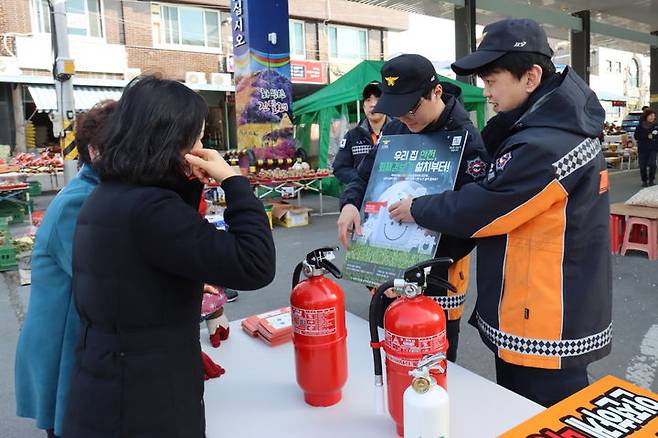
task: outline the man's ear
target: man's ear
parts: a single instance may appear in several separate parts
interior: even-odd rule
[[[535,64],[526,72],[525,78],[526,82],[525,87],[527,93],[530,94],[534,92],[538,88],[541,83],[541,80],[543,72],[542,68],[539,65]]]
[[[434,89],[433,92],[439,99],[442,97],[443,89],[442,91],[442,86],[439,84],[437,84]]]

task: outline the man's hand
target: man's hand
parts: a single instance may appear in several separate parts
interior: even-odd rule
[[[390,217],[395,221],[399,223],[411,223],[416,222],[411,214],[411,205],[414,197],[408,196],[408,197],[397,202],[391,205],[388,209]]]
[[[361,226],[361,219],[359,211],[356,206],[350,204],[346,204],[341,211],[340,215],[337,222],[338,228],[338,238],[340,242],[345,249],[349,249],[349,243],[350,239],[349,235],[349,231],[353,226],[355,234],[362,235]]]

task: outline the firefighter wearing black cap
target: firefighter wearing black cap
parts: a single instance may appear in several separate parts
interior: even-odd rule
[[[461,91],[459,87],[439,81],[432,63],[421,55],[405,54],[387,61],[382,67],[382,94],[374,110],[396,118],[384,127],[383,134],[410,134],[443,131],[467,130],[469,134],[456,183],[456,189],[483,176],[487,158],[479,132],[472,123],[460,100]],[[436,253],[436,257],[449,256],[456,262],[448,269],[434,268],[430,275],[430,284],[425,295],[432,296],[447,312],[447,337],[449,342],[448,359],[455,362],[458,343],[460,318],[462,314],[468,285],[469,263],[468,255],[474,246],[474,240],[456,238],[443,233]],[[359,165],[357,175],[341,196],[341,212],[338,222],[339,239],[344,247],[349,246],[348,230],[353,227],[356,233],[361,234],[361,220],[359,212],[376,155],[375,147]],[[434,277],[447,278],[458,288],[456,293],[431,284]]]
[[[470,322],[478,329],[483,340],[496,356],[496,377],[499,384],[545,406],[551,405],[588,385],[587,364],[608,355],[611,345],[611,263],[610,256],[608,179],[605,160],[597,137],[603,128],[605,113],[594,92],[569,68],[556,75],[545,31],[535,21],[524,19],[499,21],[486,26],[477,51],[455,62],[451,67],[459,75],[476,74],[484,81],[484,93],[498,114],[488,122],[482,135],[488,150],[494,154],[484,179],[455,191],[404,200],[390,207],[391,218],[403,222],[414,222],[428,229],[477,240],[478,251],[477,266],[478,300]]]
[[[357,174],[356,169],[363,159],[370,151],[380,135],[382,129],[386,124],[389,121],[385,114],[379,113],[373,111],[381,95],[381,91],[379,87],[379,82],[373,81],[365,86],[362,93],[363,97],[363,111],[366,117],[360,124],[346,133],[340,144],[340,146],[332,165],[333,173],[339,180],[342,184],[349,184]]]

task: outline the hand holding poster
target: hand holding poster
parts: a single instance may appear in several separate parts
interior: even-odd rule
[[[348,279],[371,286],[376,286],[392,278],[399,278],[405,269],[415,264],[432,258],[438,245],[439,234],[412,223],[397,223],[390,218],[388,207],[401,199],[439,193],[453,189],[467,136],[467,131],[443,131],[425,134],[403,135],[385,135],[379,140],[377,153],[361,209],[363,235],[353,237],[346,259],[344,274]]]

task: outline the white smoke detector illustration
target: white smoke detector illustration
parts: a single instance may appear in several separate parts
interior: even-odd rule
[[[425,195],[428,191],[420,183],[412,181],[400,181],[385,190],[376,201],[383,204],[377,213],[369,215],[363,226],[363,237],[370,246],[408,251],[415,250],[422,254],[431,254],[435,237],[426,234],[425,230],[413,223],[399,223],[391,219],[387,208],[394,203],[409,196],[416,197]]]

